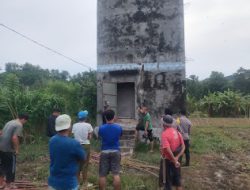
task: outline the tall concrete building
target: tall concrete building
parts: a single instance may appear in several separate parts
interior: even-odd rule
[[[97,73],[98,87],[97,91],[98,99],[98,113],[102,112],[105,102],[109,102],[111,108],[115,110],[119,118],[137,119],[137,107],[145,103],[149,108],[155,126],[159,125],[159,119],[164,112],[165,107],[172,108],[174,112],[185,108],[185,59],[184,36],[184,19],[183,0],[98,0],[98,52],[98,58]],[[98,123],[102,122],[99,113]]]

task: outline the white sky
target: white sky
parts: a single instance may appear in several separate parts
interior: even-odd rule
[[[223,73],[227,76],[235,72],[242,66],[246,69],[250,69],[250,0],[184,0],[185,6],[185,33],[186,55],[187,59],[186,68],[186,75],[196,74],[201,79],[208,77],[212,71],[218,71]],[[0,0],[0,23],[4,24],[29,37],[59,52],[93,68],[96,68],[96,0],[76,0],[72,1],[64,0]],[[26,62],[45,68],[52,69],[66,70],[73,74],[87,70],[86,68],[70,61],[36,45],[10,31],[0,26],[0,66],[3,70],[6,62],[15,62],[22,65]]]

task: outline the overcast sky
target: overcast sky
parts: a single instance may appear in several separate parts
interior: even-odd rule
[[[250,0],[184,0],[185,6],[185,33],[186,55],[186,75],[196,74],[201,79],[208,77],[212,71],[218,71],[223,73],[227,76],[235,72],[241,67],[250,70]],[[69,57],[94,69],[96,69],[96,0],[35,0],[0,0],[0,24],[3,24]],[[52,69],[67,70],[71,74],[75,74],[87,70],[87,68],[72,62],[47,50],[42,48],[10,31],[0,25],[0,66],[3,70],[6,62],[15,62],[22,65],[26,62],[45,68]]]

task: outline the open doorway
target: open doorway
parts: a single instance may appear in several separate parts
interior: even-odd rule
[[[123,118],[134,119],[135,117],[135,84],[131,82],[127,83],[117,83],[117,113],[119,118]]]

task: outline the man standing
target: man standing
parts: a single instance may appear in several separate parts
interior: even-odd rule
[[[181,184],[181,175],[180,164],[178,160],[183,153],[185,149],[185,147],[181,134],[172,126],[173,122],[173,118],[169,115],[165,115],[162,119],[164,131],[162,132],[161,139],[161,154],[162,156],[160,168],[160,175],[159,179],[160,185],[164,184],[164,190],[171,190],[172,186],[176,186],[176,190],[180,190],[182,189]]]
[[[79,142],[69,137],[71,126],[71,119],[68,115],[64,114],[56,117],[55,128],[57,134],[52,137],[49,142],[50,164],[50,175],[48,179],[49,190],[60,190],[64,189],[71,190],[78,190],[78,182],[76,174],[77,174],[79,167],[78,162],[85,159],[85,153],[81,146]]]
[[[99,189],[101,190],[105,190],[106,182],[106,177],[110,171],[112,172],[113,176],[113,182],[114,190],[120,190],[121,188],[120,175],[119,176],[120,170],[120,162],[121,158],[120,149],[120,145],[119,140],[122,134],[122,127],[114,123],[115,112],[112,110],[105,110],[105,115],[107,123],[101,126],[99,130],[99,137],[101,137],[102,144],[101,147],[101,152],[99,166]]]
[[[105,111],[109,109],[110,105],[109,107],[109,103],[106,99],[104,102],[104,106],[102,114],[102,118],[103,124],[106,124],[107,120],[106,122]]]
[[[181,114],[180,117],[180,126],[181,132],[185,145],[185,157],[186,159],[185,166],[189,166],[190,164],[190,153],[189,149],[190,145],[189,139],[190,141],[190,133],[192,124],[190,120],[186,117],[186,112],[187,111],[183,110],[179,113]],[[180,158],[180,162],[182,159],[183,158]]]
[[[13,183],[15,179],[16,161],[16,156],[19,152],[19,147],[20,139],[23,135],[22,133],[23,129],[23,125],[28,121],[29,116],[25,114],[19,114],[18,118],[14,120],[12,120],[6,123],[2,131],[2,133],[0,137],[0,165],[4,172],[6,176],[6,181],[7,187],[11,187],[15,185]]]
[[[55,135],[56,133],[55,126],[55,122],[56,118],[60,115],[61,112],[60,109],[56,108],[54,108],[52,113],[49,117],[47,123],[47,127],[46,132],[48,137],[51,137]]]
[[[143,115],[143,125],[141,126],[138,125],[136,128],[136,137],[138,141],[139,137],[139,132],[140,130],[144,131],[144,132],[143,136],[148,139],[149,139],[150,143],[150,152],[153,152],[154,143],[153,138],[153,128],[150,114],[149,113],[148,108],[145,106],[141,106],[143,107],[139,108],[139,112]]]
[[[90,156],[90,140],[92,136],[93,129],[90,123],[87,123],[86,120],[88,115],[88,111],[86,110],[78,112],[78,116],[79,122],[78,122],[73,125],[72,132],[74,134],[74,138],[80,143],[85,151],[86,155],[86,159],[85,161],[81,161],[80,164],[78,175],[78,180],[80,184],[80,174],[82,171],[82,178],[84,186],[89,186],[92,184],[88,184],[87,179],[87,174]]]

